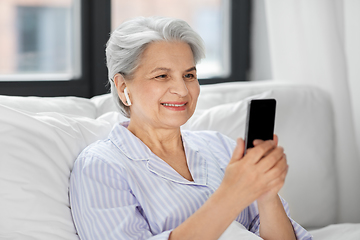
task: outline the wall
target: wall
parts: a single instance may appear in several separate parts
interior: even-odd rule
[[[347,60],[348,70],[348,76],[350,88],[352,103],[354,121],[357,140],[357,148],[360,156],[360,13],[360,1],[356,0],[345,0],[344,3],[344,9],[345,13],[344,26],[345,39]]]

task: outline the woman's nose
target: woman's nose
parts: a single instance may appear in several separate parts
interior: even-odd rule
[[[175,77],[177,78],[173,78],[171,82],[170,91],[171,93],[179,95],[181,97],[183,97],[187,95],[188,93],[188,89],[186,84],[183,78],[181,77]]]

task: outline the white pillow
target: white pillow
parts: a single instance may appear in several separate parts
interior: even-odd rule
[[[197,104],[197,109],[199,110],[208,109],[219,105],[241,101],[247,98],[251,98],[253,96],[260,94],[264,92],[268,91],[274,86],[268,87],[266,85],[263,81],[255,82],[232,82],[213,84],[203,85],[199,86],[201,87],[200,95]]]
[[[244,139],[245,127],[247,111],[248,103],[251,99],[262,99],[269,98],[271,94],[271,91],[267,91],[260,94],[248,97],[240,101],[218,105],[205,110],[206,109],[197,109],[193,116],[189,119],[187,123],[182,126],[183,129],[198,130],[214,130],[219,132],[230,137],[235,140],[240,137]]]
[[[108,94],[99,95],[91,98],[90,100],[95,106],[97,110],[97,116],[100,116],[108,112],[114,112],[112,111],[118,112],[118,110],[113,99],[111,94],[108,93]],[[124,120],[126,120],[125,116],[124,118],[123,116]]]
[[[85,117],[95,118],[97,117],[96,112],[96,108],[94,104],[88,99],[77,97],[29,97],[7,96],[0,96],[0,104],[7,106],[11,108],[29,112],[33,113],[44,112],[54,112],[72,115],[87,116]]]
[[[108,113],[97,120],[84,117],[71,117],[56,113],[27,113],[0,105],[0,218],[0,239],[49,239],[78,240],[73,224],[69,207],[68,194],[68,182],[73,163],[79,153],[88,145],[96,140],[105,138],[111,130],[113,125],[118,119],[117,113]]]
[[[210,89],[203,91],[202,108],[198,109],[190,120],[184,125],[182,129],[197,130],[216,130],[234,139],[240,137],[244,138],[247,104],[248,100],[255,98],[276,98],[277,104],[275,127],[275,132],[279,137],[279,144],[284,146],[289,166],[289,172],[284,186],[281,192],[282,196],[288,201],[294,220],[306,227],[321,227],[336,222],[336,216],[338,207],[336,177],[334,146],[334,135],[332,109],[328,98],[324,93],[314,88],[274,87],[272,91],[261,92],[257,95],[251,96],[239,101],[214,106],[215,102],[208,103],[208,109],[206,109],[206,99],[212,99],[212,94],[215,92],[219,102],[226,97],[229,101],[243,95],[249,90],[241,86],[237,88],[229,84],[229,91],[226,90],[226,86],[222,86],[221,92]],[[250,90],[254,92],[256,88]]]

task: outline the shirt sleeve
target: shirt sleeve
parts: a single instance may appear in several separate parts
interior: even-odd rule
[[[167,231],[155,236],[151,233],[150,229],[141,207],[136,198],[132,193],[125,179],[119,174],[109,164],[96,157],[93,156],[89,157],[83,157],[78,159],[75,164],[71,175],[70,184],[70,197],[71,211],[76,229],[81,240],[116,239],[147,239],[156,240],[168,239],[171,231]]]
[[[297,240],[311,240],[313,239],[311,234],[307,231],[299,224],[292,219],[291,220],[290,213],[288,203],[281,197],[279,196],[283,205],[285,211],[293,227]],[[259,236],[260,225],[260,221],[259,214],[256,202],[255,202],[249,206],[249,217],[250,221],[249,230]]]

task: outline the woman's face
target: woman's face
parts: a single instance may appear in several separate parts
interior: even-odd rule
[[[135,122],[143,124],[148,124],[152,127],[158,128],[177,128],[184,124],[194,113],[200,89],[197,78],[195,65],[193,55],[190,47],[187,43],[181,42],[169,42],[162,41],[150,43],[142,54],[140,64],[136,71],[132,80],[126,83],[127,88],[132,103],[131,107],[131,121],[135,120]]]

